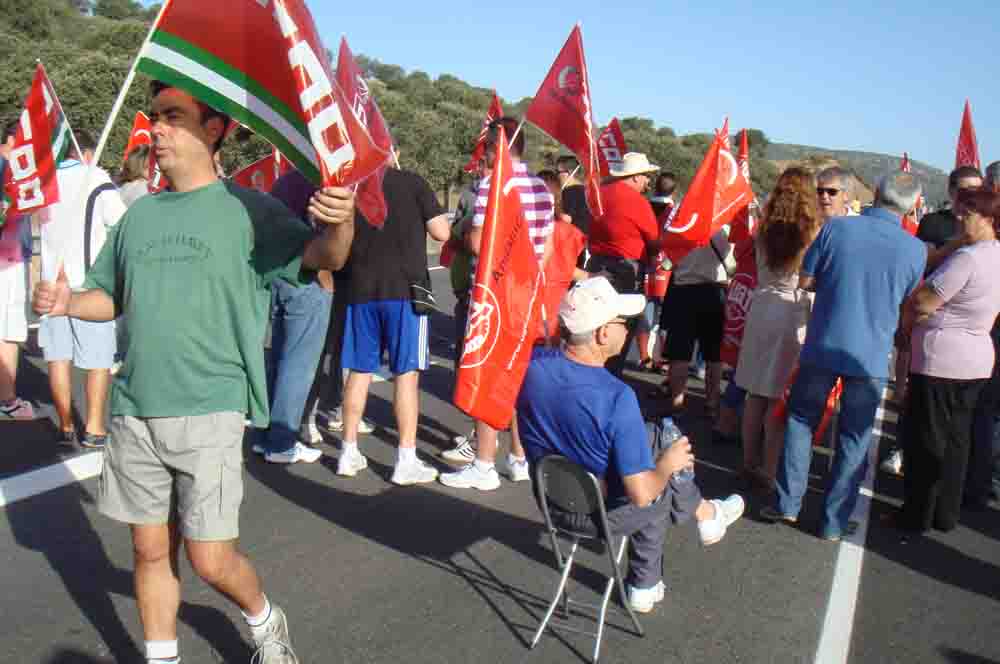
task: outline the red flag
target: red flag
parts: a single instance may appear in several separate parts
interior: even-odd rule
[[[486,142],[489,125],[496,120],[503,117],[503,110],[499,100],[494,90],[492,100],[485,118],[475,146],[470,157],[469,161],[463,169],[467,172],[475,172],[478,168],[479,161],[484,157]]]
[[[737,246],[752,238],[755,231],[756,220],[753,215],[752,206],[748,205],[741,210],[732,221],[729,239],[732,244]],[[748,131],[744,128],[741,132],[741,145],[737,160],[740,174],[749,184],[750,180]]]
[[[966,100],[957,146],[955,168],[963,166],[972,166],[981,171],[981,168],[976,135],[972,120],[970,101]]]
[[[842,394],[843,388],[843,380],[839,377],[828,395],[822,417],[813,435],[813,445],[820,445],[827,429],[832,420],[833,414]],[[792,388],[798,375],[799,368],[797,365],[790,375],[783,393],[771,414],[772,421],[777,424],[783,423],[788,415],[788,402],[790,398]]]
[[[911,235],[915,237],[919,226],[917,219],[912,215],[905,215],[902,219],[902,227]],[[912,167],[908,155],[905,151],[900,166],[900,171],[907,173],[912,173]],[[916,207],[919,211],[921,207],[921,197],[918,197]]]
[[[133,149],[139,146],[144,145],[151,146],[153,141],[151,133],[152,127],[148,116],[140,110],[135,116],[132,129],[123,156],[123,163]],[[151,150],[150,159],[155,158]]]
[[[3,203],[5,210],[0,223],[9,215],[13,217],[38,210],[59,201],[60,197],[56,174],[58,163],[67,155],[71,142],[68,124],[41,63],[39,63],[17,128],[4,177]]]
[[[595,217],[602,216],[603,210],[600,195],[600,167],[597,154],[588,76],[584,54],[581,30],[578,24],[573,30],[542,83],[525,114],[526,118],[574,153],[583,167],[588,206]]]
[[[505,133],[501,126],[496,161],[491,177],[480,251],[472,294],[462,356],[457,371],[454,402],[461,410],[497,429],[505,429],[512,419],[515,403],[530,357],[531,350],[539,331],[539,313],[543,296],[542,277],[522,211],[519,188],[513,184],[514,172]]]
[[[698,169],[681,204],[666,230],[663,240],[663,250],[675,265],[694,248],[707,245],[713,235],[723,226],[731,221],[753,201],[753,194],[748,175],[742,173],[730,149],[728,131],[728,119],[721,130],[716,134],[702,163]]]
[[[598,154],[601,177],[609,177],[611,167],[621,168],[624,156],[628,151],[618,119],[614,117],[609,124],[601,133],[598,139]]]
[[[266,193],[270,192],[279,177],[290,170],[291,165],[276,149],[272,149],[272,154],[253,163],[249,166],[239,171],[232,176],[232,180],[243,187],[250,188]]]
[[[367,129],[373,141],[380,149],[391,153],[393,144],[392,136],[365,79],[352,54],[345,37],[342,37],[338,56],[337,79],[351,105],[354,115]],[[375,170],[373,174],[361,183],[356,193],[356,204],[369,223],[380,228],[384,223],[388,213],[382,183],[387,166],[387,162]]]

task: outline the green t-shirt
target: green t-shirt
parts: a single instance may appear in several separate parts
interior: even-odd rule
[[[255,426],[266,426],[269,418],[263,346],[270,305],[270,284],[279,277],[296,284],[311,280],[313,273],[301,269],[303,246],[314,232],[273,197],[219,181],[188,193],[165,192],[137,200],[117,225],[87,275],[83,288],[99,288],[112,296],[127,325],[124,362],[113,383],[111,414],[144,417],[177,417],[231,411],[247,413]]]

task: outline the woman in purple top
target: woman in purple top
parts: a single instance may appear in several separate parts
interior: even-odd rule
[[[1000,310],[1000,247],[991,218],[960,202],[954,209],[968,243],[946,260],[909,299],[904,308],[903,334],[910,340],[911,358],[909,399],[904,419],[905,425],[904,484],[905,498],[900,525],[906,529],[923,532],[933,528],[944,531],[952,530],[958,521],[970,448],[973,413],[979,393],[992,372],[995,353],[989,332]]]

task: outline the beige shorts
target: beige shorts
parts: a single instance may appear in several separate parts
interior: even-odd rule
[[[244,413],[220,412],[205,415],[161,418],[113,417],[99,486],[98,507],[103,514],[129,524],[164,524],[175,517],[185,538],[202,541],[224,541],[238,538],[239,510],[243,497],[243,457]]]

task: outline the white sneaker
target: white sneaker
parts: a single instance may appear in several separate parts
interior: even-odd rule
[[[334,433],[338,433],[343,431],[343,422],[342,418],[338,413],[327,421],[327,430]],[[359,422],[358,429],[358,434],[369,434],[374,432],[376,428],[375,424],[366,418],[363,417]]]
[[[530,481],[530,472],[529,465],[526,459],[519,460],[508,454],[507,461],[507,475],[512,482]]]
[[[902,470],[903,462],[903,452],[901,448],[893,448],[885,459],[880,465],[880,469],[887,473],[899,476],[903,474]]]
[[[637,588],[630,585],[626,586],[626,591],[629,605],[632,610],[638,613],[648,613],[652,611],[655,605],[664,599],[665,593],[665,585],[661,579],[655,586],[648,588]]]
[[[703,546],[709,546],[718,542],[723,538],[729,526],[741,517],[745,509],[745,503],[742,497],[736,493],[723,500],[714,499],[709,501],[715,507],[715,516],[711,519],[698,522],[699,535]]]
[[[305,436],[306,442],[314,445],[319,444],[324,442],[324,438],[319,428],[316,424],[314,419],[310,419],[307,423],[306,427]]]
[[[438,470],[418,459],[414,461],[397,462],[391,479],[392,483],[403,486],[417,484],[422,484],[432,482],[438,478]]]
[[[338,460],[337,475],[352,477],[356,475],[358,472],[367,468],[367,460],[365,456],[360,453],[360,451],[356,451],[351,453],[341,453]]]
[[[251,448],[252,452],[259,455],[265,455],[267,452],[265,448],[259,443],[254,443]]]
[[[468,437],[464,436],[457,436],[453,439],[457,445],[453,448],[442,452],[441,456],[446,460],[456,463],[467,464],[472,462],[475,458],[476,449],[474,445],[475,438],[473,434]]]
[[[500,487],[500,478],[495,468],[491,468],[485,472],[479,469],[475,463],[469,463],[460,470],[452,473],[445,473],[440,476],[440,482],[446,486],[465,489],[472,488],[482,491],[491,491]]]
[[[263,626],[252,629],[254,642],[256,650],[250,661],[255,664],[299,664],[299,660],[292,649],[286,617],[283,610],[279,607],[272,605],[271,616]]]
[[[269,452],[265,454],[265,460],[271,463],[290,464],[300,462],[309,463],[313,463],[319,460],[323,455],[322,451],[296,442],[293,447],[288,450],[281,452]]]

